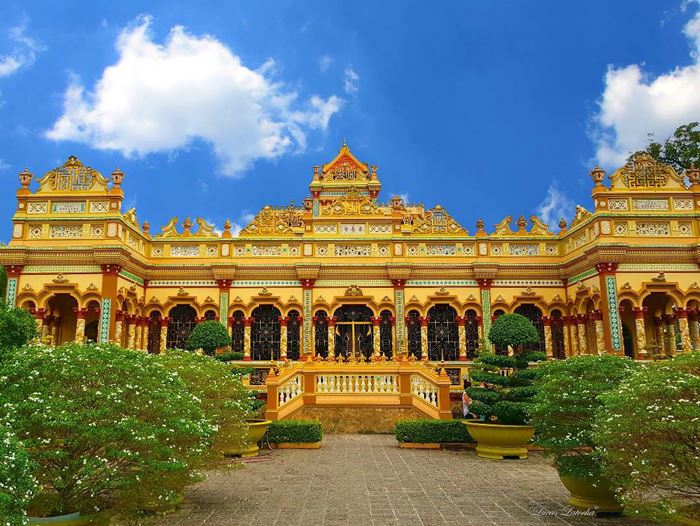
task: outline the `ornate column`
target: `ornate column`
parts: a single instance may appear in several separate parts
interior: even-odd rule
[[[419,318],[421,331],[421,351],[423,359],[428,359],[429,357],[428,329],[428,325],[430,320],[430,316],[424,316]]]
[[[459,361],[467,361],[467,356],[466,325],[466,317],[461,316],[457,316],[457,320],[459,340]]]
[[[311,356],[316,357],[316,341],[317,337],[316,332],[316,324],[318,320],[318,316],[312,316],[310,346],[311,353],[310,351]]]
[[[670,315],[665,315],[664,320],[666,325],[667,343],[667,349],[670,355],[677,355],[676,335],[675,324],[675,318],[672,314]]]
[[[577,329],[579,345],[579,354],[587,354],[591,353],[587,340],[586,327],[586,323],[587,315],[579,314],[577,317]]]
[[[564,359],[570,355],[570,347],[568,339],[569,337],[569,325],[567,316],[562,315],[561,317],[562,331],[563,335],[562,339],[563,351]]]
[[[576,316],[572,315],[567,317],[567,323],[571,344],[571,356],[575,356],[580,354],[579,345],[578,332],[577,327]]]
[[[51,335],[51,341],[50,345],[54,346],[58,345],[58,331],[61,321],[60,316],[54,316],[52,320]]]
[[[280,327],[280,361],[287,361],[287,348],[288,340],[287,329],[288,317],[282,316],[279,317]]]
[[[73,310],[76,316],[76,325],[75,342],[82,343],[84,340],[85,332],[86,318],[89,311],[85,308],[74,308]]]
[[[688,313],[689,315],[688,319],[689,325],[689,332],[691,344],[693,350],[700,350],[700,329],[698,325],[698,311],[695,309],[689,309]]]
[[[143,328],[141,324],[141,317],[137,316],[134,322],[135,328],[135,333],[134,350],[141,350],[142,336]]]
[[[689,328],[688,319],[688,311],[684,308],[676,308],[675,313],[678,319],[681,339],[682,352],[691,352],[692,348]]]
[[[406,338],[405,311],[405,293],[406,279],[391,279],[394,290],[395,323],[394,336],[396,342],[394,356],[400,356],[407,347]]]
[[[648,357],[645,324],[645,314],[647,310],[647,307],[633,307],[633,314],[635,325],[635,338],[637,346],[638,355],[643,358]]]
[[[132,315],[128,317],[127,323],[128,321],[127,330],[127,348],[132,350],[136,350],[135,344],[136,328],[136,324],[137,316]]]
[[[252,343],[251,334],[253,321],[253,317],[249,316],[244,316],[244,354],[243,361],[251,361],[251,347]]]
[[[147,350],[147,343],[148,325],[149,319],[146,317],[140,316],[142,317],[138,317],[137,324],[137,334],[136,341],[137,339],[136,347],[138,350],[145,351]]]
[[[328,333],[328,358],[335,357],[335,327],[336,317],[332,316],[327,317]]]
[[[482,316],[478,316],[476,317],[478,336],[479,340],[485,339],[483,325],[483,318]]]
[[[545,344],[545,351],[548,359],[553,359],[553,345],[551,325],[551,317],[547,316],[543,316],[542,319],[544,336]]]
[[[4,268],[7,276],[6,293],[5,302],[8,307],[15,307],[18,286],[21,273],[24,267],[21,265],[9,265]]]
[[[300,279],[302,290],[302,308],[303,306],[300,342],[301,340],[300,359],[305,355],[315,355],[315,334],[312,338],[312,331],[315,331],[315,319],[312,315],[313,301],[313,290],[316,279]]]
[[[667,335],[666,324],[664,320],[664,315],[654,316],[654,321],[656,329],[656,332],[659,336],[659,340],[657,344],[661,354],[667,354]]]
[[[164,317],[160,319],[160,342],[159,351],[162,355],[166,351],[167,347],[167,336],[169,321],[169,317]]]
[[[605,343],[606,345],[605,331],[603,319],[603,313],[599,310],[597,310],[592,313],[592,316],[594,323],[596,335],[596,340],[595,345],[597,354],[605,354],[606,350]]]
[[[229,294],[231,283],[231,279],[218,279],[217,283],[219,287],[219,315],[218,319],[226,328],[229,318],[228,314],[229,308]]]
[[[482,328],[483,337],[486,343],[487,348],[491,350],[491,344],[488,338],[489,331],[491,326],[492,315],[491,310],[491,295],[490,291],[493,280],[491,279],[476,279],[479,286],[482,312],[483,327]]]
[[[121,270],[121,265],[107,264],[109,265],[102,265],[102,283],[101,292],[102,298],[100,318],[99,324],[100,342],[105,343],[111,341],[116,342],[120,344],[121,332],[121,323],[119,329],[119,334],[117,334],[117,318],[116,314],[118,311],[116,303],[118,279],[118,275]]]
[[[602,337],[602,342],[598,342],[598,353],[611,352],[618,354],[624,354],[622,338],[621,324],[619,312],[619,305],[617,293],[616,272],[618,265],[617,263],[603,263],[595,265],[599,276],[601,295],[601,319],[603,332]],[[596,332],[598,332],[598,326],[596,323]]]
[[[120,310],[117,310],[115,316],[114,331],[113,336],[114,342],[121,346],[121,340],[124,321],[124,312]]]
[[[380,329],[381,317],[372,316],[371,318],[373,335],[373,354],[376,360],[381,356],[381,350]]]
[[[45,345],[50,345],[51,341],[51,328],[53,320],[53,315],[45,315],[42,322],[42,330],[41,335],[42,343],[47,344]]]

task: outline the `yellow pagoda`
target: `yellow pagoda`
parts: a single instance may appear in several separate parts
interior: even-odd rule
[[[331,162],[314,168],[309,195],[300,206],[266,207],[236,236],[227,220],[221,232],[201,218],[172,219],[155,233],[147,221],[139,224],[135,209],[122,210],[124,173],[116,169],[109,178],[73,157],[36,180],[27,169],[21,173],[10,244],[0,249],[0,262],[8,272],[7,303],[28,309],[35,316],[45,342],[56,344],[71,341],[117,342],[126,347],[154,353],[184,345],[195,324],[203,320],[220,320],[232,335],[232,351],[243,353],[244,359],[267,369],[271,361],[342,360],[391,360],[400,357],[444,363],[455,371],[472,357],[496,316],[517,311],[530,319],[541,334],[541,350],[556,358],[582,354],[617,353],[639,359],[699,349],[698,311],[700,307],[699,264],[700,169],[689,169],[684,175],[640,152],[608,177],[601,168],[593,168],[592,210],[577,205],[572,223],[560,222],[556,231],[536,217],[506,217],[491,230],[480,219],[471,233],[443,208],[408,204],[398,197],[382,202],[377,167],[359,161],[345,143]]]

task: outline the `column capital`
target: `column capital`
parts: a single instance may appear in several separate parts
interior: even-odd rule
[[[590,315],[592,320],[595,321],[603,321],[603,315],[602,311],[597,309],[593,311]]]
[[[687,318],[689,313],[687,309],[678,307],[680,308],[675,308],[675,316],[678,318]]]
[[[543,326],[551,326],[552,318],[548,316],[542,316],[541,321],[542,319]]]
[[[698,309],[692,308],[686,310],[688,310],[689,319],[690,318],[694,320],[697,318],[698,314]]]
[[[644,319],[645,315],[645,314],[648,310],[648,307],[634,307],[632,308],[633,316],[635,319]]]
[[[23,265],[8,265],[4,267],[8,278],[13,277],[18,277],[21,273],[24,267]]]
[[[316,279],[307,278],[303,278],[299,280],[303,290],[309,290],[313,289],[315,285]]]
[[[86,319],[88,313],[88,309],[84,308],[73,308],[73,312],[76,314],[76,318],[79,319]]]
[[[124,321],[124,318],[125,312],[121,310],[116,310],[115,313],[115,320],[118,321]]]
[[[576,321],[578,325],[585,324],[587,319],[588,319],[588,315],[584,314],[577,314],[579,315],[574,315],[576,319]]]
[[[404,289],[406,285],[407,279],[401,278],[393,278],[395,279],[391,279],[392,284],[394,289],[399,290],[400,290]]]
[[[374,327],[375,326],[379,326],[381,321],[381,317],[372,316],[370,319]]]
[[[44,308],[33,309],[34,312],[32,313],[35,317],[36,319],[43,320],[44,318],[47,314],[48,310]]]
[[[493,281],[493,279],[487,278],[477,278],[477,282],[480,289],[490,289],[492,285]]]
[[[618,267],[618,263],[599,263],[595,265],[596,271],[600,274],[614,274]]]
[[[254,319],[252,316],[245,316],[243,320],[244,322],[244,326],[247,327],[252,327],[252,326]]]
[[[463,327],[466,325],[467,318],[463,316],[457,316],[456,318],[456,322],[458,326]]]
[[[419,318],[420,326],[423,327],[427,327],[429,323],[430,319],[430,316],[422,316]]]
[[[169,317],[162,317],[164,318],[160,318],[160,326],[163,327],[168,327],[168,326],[170,319]]]
[[[231,279],[217,279],[217,284],[220,290],[224,291],[228,291],[230,289],[232,281]]]
[[[147,326],[148,325],[150,320],[148,317],[144,316],[140,316],[139,318],[138,316],[137,324],[143,327]]]
[[[663,320],[668,324],[671,324],[675,322],[675,316],[672,314],[666,314],[662,316]]]
[[[337,319],[337,318],[333,316],[330,316],[326,318],[328,326],[335,326]]]
[[[279,316],[278,319],[279,323],[280,321],[280,326],[286,327],[289,320],[289,318],[285,316]]]
[[[101,266],[101,267],[103,274],[110,275],[116,275],[121,271],[122,267],[121,265],[115,264],[105,264]]]

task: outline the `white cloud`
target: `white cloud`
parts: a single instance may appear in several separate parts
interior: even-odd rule
[[[684,28],[684,33],[690,41],[692,64],[678,68],[654,78],[643,72],[642,65],[634,64],[621,68],[609,67],[605,77],[605,89],[599,103],[601,109],[595,117],[595,127],[592,134],[597,146],[597,159],[604,167],[613,167],[621,165],[631,153],[645,148],[648,143],[648,134],[652,133],[657,140],[664,140],[680,125],[700,119],[700,19],[699,0],[694,0],[696,12]]]
[[[8,32],[8,38],[13,44],[12,50],[7,55],[0,55],[0,77],[12,75],[22,68],[30,67],[35,61],[37,53],[44,50],[45,46],[34,39],[25,34],[28,19],[24,19],[20,24],[11,28]]]
[[[2,159],[0,157],[0,172],[2,172],[7,170],[12,167],[11,166],[11,165]]]
[[[234,237],[238,236],[243,228],[244,228],[255,218],[255,214],[252,214],[245,210],[241,215],[236,221],[232,222],[232,227],[231,232]]]
[[[568,217],[574,211],[574,204],[559,188],[556,182],[552,182],[549,187],[546,195],[544,199],[538,206],[536,210],[537,214],[543,222],[547,224],[551,227],[557,226],[560,219]]]
[[[351,95],[358,93],[360,77],[354,70],[351,66],[347,66],[344,71],[343,85],[345,92]]]
[[[238,177],[258,159],[274,159],[290,151],[304,149],[309,131],[327,129],[330,118],[342,108],[343,100],[334,95],[324,99],[317,94],[302,102],[294,91],[288,91],[282,83],[273,80],[274,61],[270,60],[256,70],[250,69],[225,44],[208,35],[191,35],[181,26],[174,26],[163,44],[154,42],[149,30],[151,17],[141,17],[119,34],[116,45],[119,57],[116,63],[106,68],[92,90],[87,91],[78,78],[72,76],[64,96],[64,112],[46,133],[50,139],[78,141],[102,150],[115,150],[130,158],[156,152],[169,152],[186,147],[195,139],[208,143],[219,160],[221,173]]]
[[[332,63],[332,58],[327,55],[323,55],[319,60],[319,68],[321,73],[325,72],[330,66]]]

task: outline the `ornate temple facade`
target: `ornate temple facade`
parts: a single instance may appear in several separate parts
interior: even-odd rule
[[[516,311],[528,317],[541,333],[541,349],[554,357],[596,353],[622,353],[637,359],[700,348],[698,317],[700,306],[699,265],[700,170],[692,169],[681,175],[642,152],[608,177],[599,167],[590,172],[593,181],[591,210],[578,206],[571,224],[561,221],[556,231],[536,217],[506,218],[489,230],[480,219],[472,231],[457,223],[444,208],[409,204],[396,197],[381,202],[377,167],[360,162],[345,144],[332,162],[314,167],[309,193],[300,206],[266,207],[236,236],[227,220],[221,232],[201,218],[180,222],[176,216],[157,232],[138,220],[134,209],[122,211],[124,174],[117,169],[108,178],[73,157],[36,180],[28,170],[21,172],[10,245],[0,248],[0,262],[8,272],[7,302],[32,311],[47,342],[110,341],[152,353],[183,345],[196,323],[212,318],[227,326],[232,336],[232,349],[253,362],[297,360],[316,357],[391,358],[401,354],[457,364],[470,360],[496,316]]]

